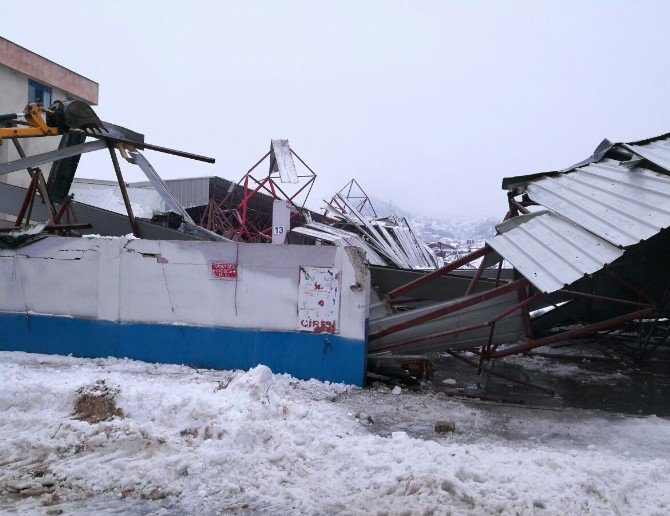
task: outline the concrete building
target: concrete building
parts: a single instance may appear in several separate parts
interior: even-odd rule
[[[93,81],[10,41],[0,37],[0,113],[21,112],[29,102],[38,102],[47,107],[54,101],[75,99],[82,100],[92,105],[97,105],[98,99],[99,85]],[[24,138],[21,143],[27,155],[37,154],[57,149],[61,137]],[[10,140],[0,140],[0,163],[17,159],[19,156]],[[29,176],[24,170],[0,177],[0,181],[26,187],[29,182]],[[46,164],[41,167],[46,177],[51,164]]]

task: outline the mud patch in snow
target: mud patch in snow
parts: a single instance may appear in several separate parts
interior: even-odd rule
[[[82,387],[78,390],[74,408],[73,418],[93,424],[108,420],[114,417],[123,417],[123,411],[116,406],[116,400],[119,390],[110,388],[106,385],[105,380],[97,380],[94,384]]]

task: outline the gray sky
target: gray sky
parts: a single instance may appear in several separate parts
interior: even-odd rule
[[[236,180],[268,150],[270,138],[288,138],[296,151],[319,174],[310,205],[331,194],[355,176],[369,194],[421,213],[503,216],[507,199],[500,187],[501,177],[562,168],[587,157],[604,137],[621,142],[670,132],[669,2],[607,1],[543,2],[351,1],[316,2],[270,1],[207,2],[195,1],[65,1],[44,4],[17,0],[3,0],[0,22],[1,35],[100,83],[100,117],[145,133],[148,142],[216,157],[215,166],[146,151],[147,156],[164,178],[217,175]],[[107,156],[83,157],[79,176],[114,178]],[[141,179],[130,172],[127,180]]]

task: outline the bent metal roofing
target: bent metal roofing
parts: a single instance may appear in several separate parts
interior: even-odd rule
[[[507,260],[541,291],[547,293],[556,291],[587,274],[591,274],[622,255],[625,248],[650,238],[670,226],[670,134],[641,142],[613,144],[593,161],[586,160],[578,166],[559,173],[514,178],[513,184],[518,193],[523,193],[550,212],[530,218],[517,226],[491,239],[487,243]]]

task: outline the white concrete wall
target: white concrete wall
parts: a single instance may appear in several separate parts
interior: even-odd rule
[[[80,238],[49,237],[17,250],[0,250],[0,312],[31,312],[118,321],[134,321],[287,331],[298,329],[298,301],[299,267],[333,267],[340,275],[340,304],[338,334],[351,339],[364,339],[370,286],[369,272],[356,249],[330,246],[312,246],[130,240],[123,238]],[[211,279],[211,261],[237,264],[237,280]]]

